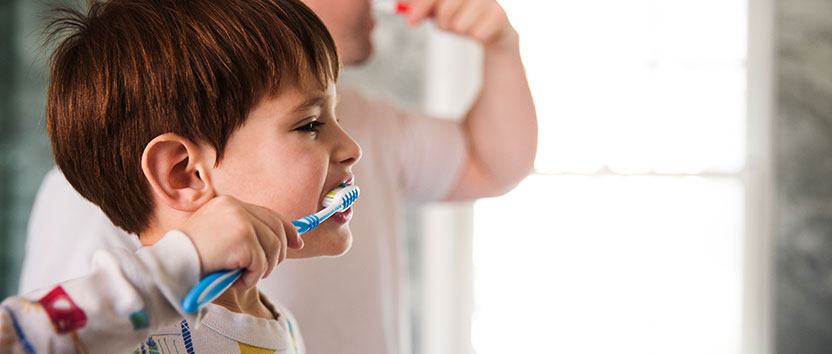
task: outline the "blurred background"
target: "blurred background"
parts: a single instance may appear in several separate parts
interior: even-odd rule
[[[832,180],[832,6],[832,0],[584,0],[500,0],[521,37],[521,50],[539,115],[540,142],[535,172],[508,195],[472,203],[411,206],[408,210],[410,332],[414,353],[648,353],[783,354],[832,352]],[[40,14],[48,7],[43,1],[5,0],[0,1],[0,297],[16,293],[29,211],[42,176],[53,165],[45,131],[46,53],[39,51]],[[481,53],[476,45],[425,25],[411,30],[397,16],[380,14],[374,37],[378,53],[365,67],[348,69],[341,80],[377,96],[452,119],[464,113],[479,87]]]

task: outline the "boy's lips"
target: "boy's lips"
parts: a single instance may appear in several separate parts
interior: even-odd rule
[[[344,185],[350,186],[355,184],[354,179],[354,175],[348,174],[343,177],[331,185],[326,189],[321,197],[320,197],[318,205],[318,211],[322,210],[324,209],[323,202],[327,194],[343,184]]]
[[[346,211],[338,213],[333,214],[330,218],[329,220],[332,220],[338,223],[343,224],[347,223],[351,218],[353,213],[353,212],[351,207],[346,210]]]

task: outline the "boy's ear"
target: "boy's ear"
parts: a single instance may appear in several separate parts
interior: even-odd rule
[[[193,142],[174,133],[165,133],[156,137],[147,144],[142,155],[142,170],[154,193],[156,199],[160,200],[173,209],[186,212],[194,212],[215,196],[213,187],[208,179],[208,166],[210,156],[206,156],[204,148]]]

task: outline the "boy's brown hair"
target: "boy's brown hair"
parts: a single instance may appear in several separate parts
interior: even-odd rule
[[[141,168],[141,157],[146,144],[160,134],[174,132],[192,141],[208,143],[216,150],[218,163],[230,135],[243,124],[247,115],[261,99],[278,94],[281,84],[318,85],[323,89],[338,77],[340,64],[333,39],[319,18],[299,0],[113,0],[92,3],[86,15],[70,9],[56,9],[57,16],[47,27],[47,42],[63,37],[52,55],[47,105],[47,124],[56,162],[70,183],[80,194],[100,207],[113,223],[127,231],[138,234],[148,226],[154,211],[153,196]]]

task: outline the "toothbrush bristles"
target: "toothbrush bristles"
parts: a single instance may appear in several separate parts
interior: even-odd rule
[[[322,202],[322,206],[326,208],[334,204],[332,203],[338,203],[338,211],[343,211],[350,207],[358,197],[360,192],[357,186],[349,186],[342,184],[327,194]],[[347,191],[342,191],[347,188],[351,189]]]

